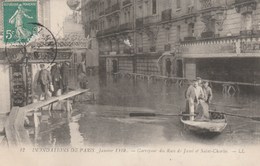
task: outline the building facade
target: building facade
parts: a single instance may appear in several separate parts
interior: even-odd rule
[[[29,82],[28,79],[33,79],[30,77],[26,79],[23,71],[25,71],[23,63],[22,65],[17,65],[19,64],[14,65],[10,64],[7,60],[6,55],[9,53],[12,54],[11,48],[8,53],[5,51],[5,45],[3,41],[3,33],[4,29],[3,24],[3,2],[8,2],[12,1],[17,2],[22,1],[37,1],[35,0],[0,0],[0,75],[1,81],[3,86],[0,87],[0,101],[5,104],[0,105],[0,114],[2,114],[10,112],[10,107],[19,105],[22,100],[21,100],[24,96],[24,90],[26,86],[24,86],[26,82]],[[38,22],[39,22],[49,28],[50,26],[50,0],[38,0]],[[29,67],[28,68],[29,74],[31,74],[32,70],[31,66]]]
[[[96,39],[99,52],[100,64],[100,68],[106,72],[129,72],[145,74],[176,76],[192,79],[198,76],[207,79],[214,80],[244,82],[254,83],[260,81],[259,59],[260,9],[259,0],[91,0],[89,1],[83,1],[82,15],[85,32]],[[127,45],[125,41],[129,41],[131,46]]]

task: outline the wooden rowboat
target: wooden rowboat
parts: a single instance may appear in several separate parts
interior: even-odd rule
[[[227,121],[225,115],[222,113],[214,112],[210,112],[210,119],[211,120],[207,121],[196,120],[196,117],[194,121],[189,120],[189,118],[183,116],[181,117],[181,121],[184,125],[184,127],[193,132],[200,133],[214,133],[218,134],[222,132],[225,128],[227,125]]]

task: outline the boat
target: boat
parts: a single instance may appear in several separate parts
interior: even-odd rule
[[[222,113],[214,111],[210,111],[210,119],[207,121],[203,121],[195,118],[195,120],[189,120],[189,117],[181,116],[181,121],[184,125],[185,128],[193,132],[200,133],[212,133],[219,134],[226,128],[227,124],[226,116]],[[182,113],[183,115],[183,112]]]

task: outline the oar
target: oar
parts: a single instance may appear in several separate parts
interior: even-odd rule
[[[228,113],[215,111],[210,111],[208,112],[218,113],[230,116],[238,117],[242,118],[246,118],[251,119],[256,121],[260,121],[260,117],[248,116],[241,115]]]
[[[140,113],[129,113],[129,116],[132,117],[154,117],[159,116],[163,117],[178,116],[195,116],[195,114],[162,114],[152,113],[144,112],[146,113],[142,113],[138,112]]]
[[[238,108],[242,109],[244,107],[240,106],[230,105],[225,105],[214,103],[209,103],[212,105],[218,106],[227,107]]]

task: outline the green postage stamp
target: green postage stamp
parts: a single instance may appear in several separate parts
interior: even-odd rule
[[[33,35],[37,33],[37,25],[31,23],[36,23],[37,21],[37,1],[33,1],[35,2],[3,2],[4,17],[3,22],[4,20],[4,42],[7,43],[27,43]]]

